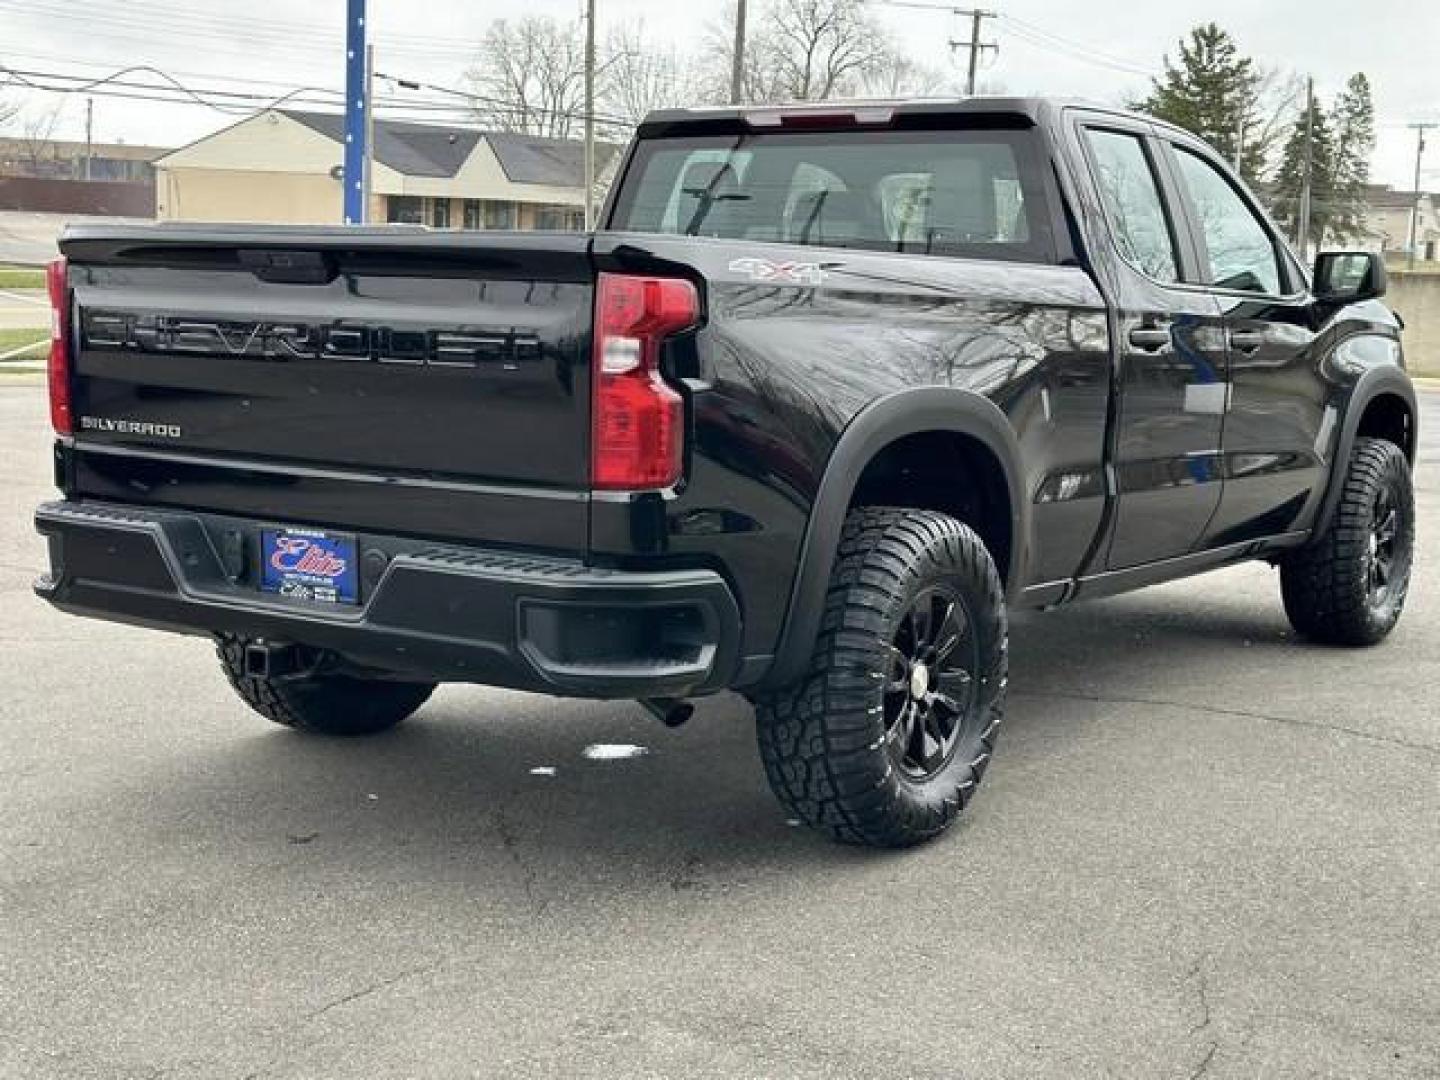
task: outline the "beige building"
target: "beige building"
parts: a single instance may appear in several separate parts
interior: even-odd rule
[[[583,221],[583,146],[578,142],[378,119],[374,120],[370,221],[422,224],[438,228],[537,229],[580,228]],[[342,220],[343,116],[334,114],[277,109],[262,112],[155,160],[157,218],[171,220],[331,224]],[[616,147],[603,145],[598,154],[602,166],[614,159]]]
[[[1411,245],[1412,214],[1416,205],[1416,193],[1396,190],[1386,185],[1369,185],[1366,189],[1365,230],[1369,247],[1380,252],[1390,254],[1408,253]],[[1419,207],[1416,219],[1415,255],[1417,259],[1428,261],[1440,260],[1440,196],[1423,192],[1419,196]]]

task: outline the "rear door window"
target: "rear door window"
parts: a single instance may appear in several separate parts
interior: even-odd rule
[[[1175,241],[1154,169],[1140,137],[1124,132],[1093,128],[1086,131],[1094,162],[1094,172],[1107,220],[1121,255],[1133,266],[1157,282],[1174,283],[1179,280]]]
[[[882,131],[848,130],[816,132],[747,132],[738,135],[654,138],[642,140],[620,191],[610,223],[611,229],[817,246],[1031,261],[1054,261],[1040,160],[1030,131]]]

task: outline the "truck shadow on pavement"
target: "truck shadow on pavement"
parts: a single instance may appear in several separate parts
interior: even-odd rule
[[[767,789],[755,747],[750,706],[734,696],[706,700],[688,726],[671,732],[630,704],[565,701],[465,687],[444,688],[411,720],[389,734],[361,740],[315,738],[269,728],[236,705],[207,721],[236,729],[172,757],[171,775],[148,777],[133,813],[150,817],[147,829],[182,832],[205,847],[238,845],[280,872],[381,876],[466,885],[491,897],[507,896],[540,913],[627,882],[669,895],[744,888],[789,876],[802,867],[884,865],[895,856],[832,844],[789,821]],[[1058,793],[1034,787],[1064,774],[1064,760],[1104,730],[1107,692],[1120,686],[1129,705],[1233,681],[1244,665],[1269,666],[1295,648],[1279,608],[1221,599],[1188,611],[1159,597],[1128,597],[1016,622],[1006,735],[984,788],[951,837],[925,848],[919,858],[946,860],[977,840],[964,834],[995,829],[1035,800],[1055,800]],[[638,756],[593,760],[585,751],[595,745],[644,747]]]

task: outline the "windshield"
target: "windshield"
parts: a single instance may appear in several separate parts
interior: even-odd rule
[[[1033,154],[1029,133],[1016,131],[847,131],[747,133],[733,135],[648,139],[640,142],[609,226],[617,230],[777,242],[807,245],[1049,262],[1053,255],[1036,169],[1029,164]]]

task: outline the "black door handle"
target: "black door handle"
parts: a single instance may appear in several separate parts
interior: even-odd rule
[[[1243,353],[1253,353],[1263,346],[1266,340],[1265,335],[1258,331],[1231,331],[1228,338],[1231,348]]]
[[[1171,345],[1171,337],[1169,329],[1155,326],[1140,326],[1130,329],[1128,339],[1132,347],[1142,352],[1155,352]]]

